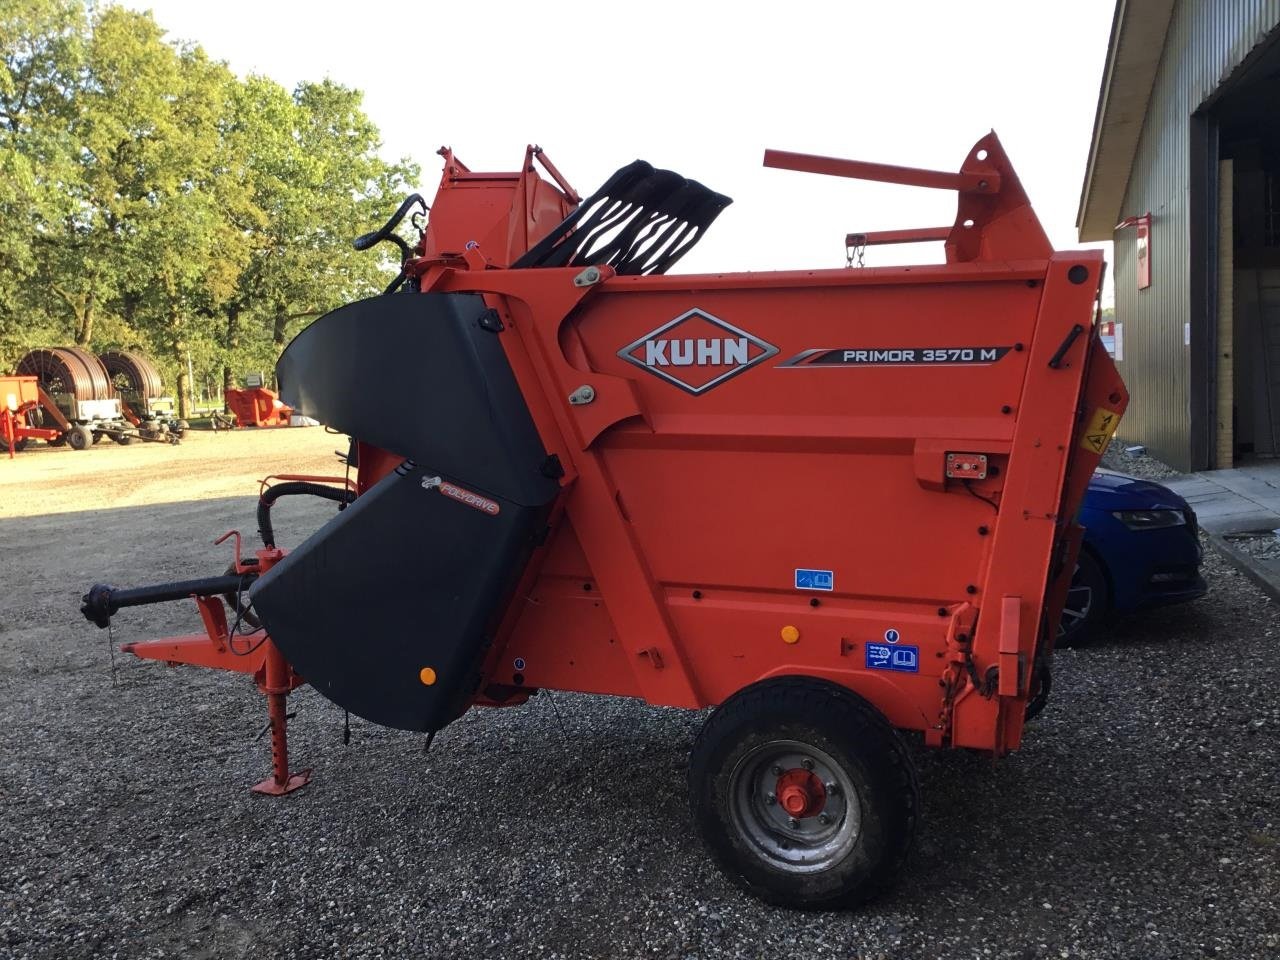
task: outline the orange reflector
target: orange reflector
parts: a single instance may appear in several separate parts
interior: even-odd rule
[[[788,625],[783,627],[780,633],[782,640],[788,644],[794,644],[798,642],[800,635],[800,631],[794,626]]]
[[[425,685],[429,686],[435,683],[437,678],[436,671],[430,667],[423,667],[420,671],[419,675],[421,682]]]

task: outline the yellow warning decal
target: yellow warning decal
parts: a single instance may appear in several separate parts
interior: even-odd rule
[[[1100,456],[1104,453],[1119,423],[1120,415],[1114,411],[1099,406],[1094,411],[1083,433],[1080,446],[1093,453]]]

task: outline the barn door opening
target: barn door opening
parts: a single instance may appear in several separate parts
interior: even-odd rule
[[[1280,40],[1278,36],[1232,85],[1212,110],[1219,128],[1218,305],[1217,398],[1215,466],[1226,467],[1245,459],[1280,457]]]

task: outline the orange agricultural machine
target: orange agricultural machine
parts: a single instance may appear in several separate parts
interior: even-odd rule
[[[692,816],[712,853],[741,885],[774,902],[814,907],[861,901],[890,881],[908,850],[920,810],[906,730],[933,747],[974,749],[998,756],[1020,745],[1025,720],[1048,696],[1054,631],[1080,539],[1074,513],[1128,398],[1095,332],[1102,254],[1053,252],[995,135],[986,136],[953,174],[769,151],[771,167],[956,191],[957,217],[945,228],[852,235],[853,246],[926,239],[945,241],[944,265],[665,276],[730,201],[700,184],[637,160],[583,202],[536,147],[515,173],[473,173],[446,148],[442,181],[414,245],[392,231],[421,198],[411,196],[384,228],[356,241],[362,249],[386,239],[400,245],[403,269],[387,293],[321,316],[286,348],[276,368],[284,402],[352,438],[354,481],[289,477],[264,487],[257,518],[264,544],[225,576],[138,589],[91,588],[82,612],[102,627],[123,607],[195,596],[205,632],[124,646],[136,656],[251,674],[269,700],[275,773],[257,789],[285,794],[307,780],[288,770],[284,696],[305,681],[342,708],[379,724],[434,734],[472,706],[516,706],[543,689],[615,694],[688,709],[718,705],[695,743],[689,773]],[[281,495],[323,495],[345,509],[289,552],[277,543],[269,512]]]
[[[46,428],[33,423],[42,402],[39,380],[33,376],[0,376],[0,451],[6,451],[12,460],[16,451],[23,450],[32,438],[52,442],[60,439],[65,435],[62,428]]]
[[[225,395],[227,405],[239,426],[268,427],[290,426],[293,409],[283,403],[275,392],[264,387],[258,386],[241,389],[227,389]]]

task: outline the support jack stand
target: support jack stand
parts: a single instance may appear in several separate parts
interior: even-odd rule
[[[291,667],[271,641],[267,639],[265,643],[264,674],[261,689],[268,699],[271,738],[273,775],[251,788],[253,792],[275,796],[281,796],[301,788],[310,781],[311,771],[306,770],[293,774],[289,773],[288,760],[286,697],[292,687]]]

